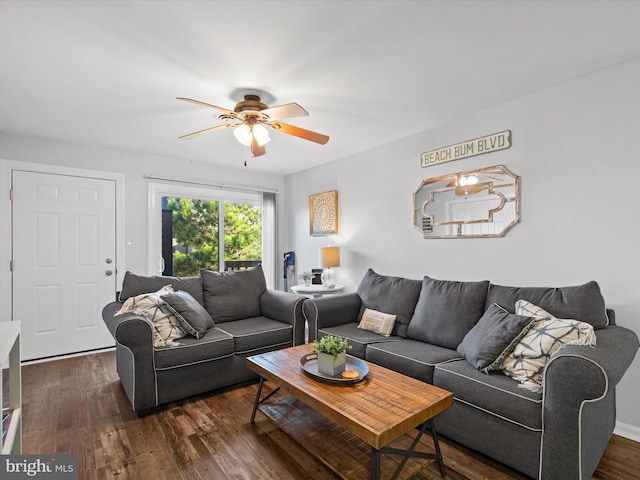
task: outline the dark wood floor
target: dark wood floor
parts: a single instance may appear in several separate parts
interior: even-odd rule
[[[115,372],[115,353],[112,351],[23,366],[23,401],[24,405],[23,454],[70,453],[79,455],[80,479],[190,480],[263,479],[299,480],[304,479],[335,480],[336,476],[260,413],[252,426],[249,419],[257,384],[252,384],[171,404],[157,409],[146,417],[138,418],[132,410]],[[475,479],[499,480],[525,477],[505,467],[445,439],[441,440],[449,480]],[[593,478],[603,480],[640,479],[640,444],[614,435]],[[416,479],[437,479],[441,477],[433,464]]]

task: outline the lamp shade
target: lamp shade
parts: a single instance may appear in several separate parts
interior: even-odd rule
[[[340,248],[333,246],[329,246],[327,247],[321,247],[319,250],[319,258],[321,267],[326,268],[340,267]]]

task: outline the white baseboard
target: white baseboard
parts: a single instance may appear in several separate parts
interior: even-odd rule
[[[624,437],[637,442],[640,442],[640,428],[619,422],[617,422],[613,433],[620,436]]]

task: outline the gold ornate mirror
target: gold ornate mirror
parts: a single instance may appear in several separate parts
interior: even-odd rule
[[[413,226],[426,238],[461,238],[484,237],[503,237],[512,226],[519,222],[519,177],[511,172],[503,164],[490,167],[454,173],[438,177],[424,179],[413,195]]]

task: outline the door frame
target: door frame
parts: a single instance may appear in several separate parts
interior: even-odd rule
[[[0,322],[13,321],[12,294],[12,275],[10,264],[12,257],[12,202],[9,201],[13,169],[27,172],[53,174],[109,180],[115,181],[116,245],[116,284],[117,290],[121,289],[125,271],[125,255],[124,174],[119,173],[59,166],[55,165],[0,159],[0,193],[2,200],[0,204],[0,244],[6,248],[0,248]]]

